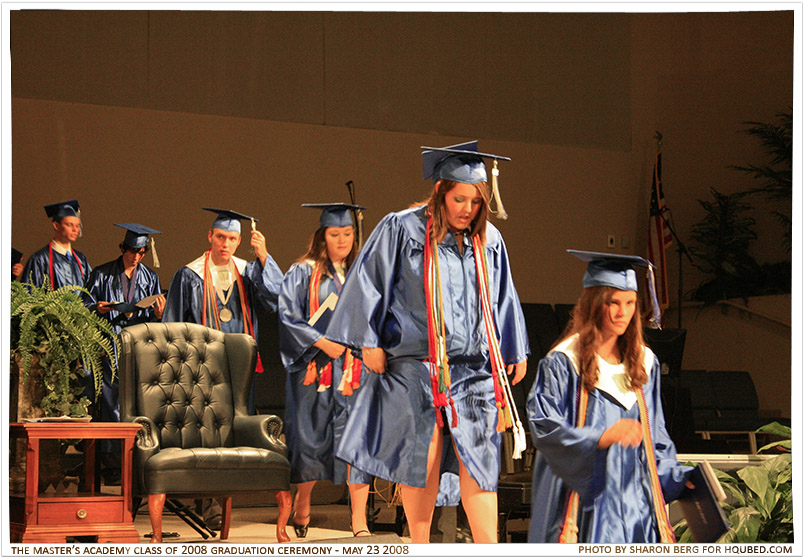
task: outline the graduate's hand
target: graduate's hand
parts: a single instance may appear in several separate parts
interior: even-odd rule
[[[614,444],[619,444],[624,447],[636,447],[642,442],[642,429],[641,425],[637,420],[631,419],[620,419],[605,431],[598,442],[598,449],[605,449]]]
[[[331,358],[335,359],[341,356],[345,350],[344,346],[329,340],[325,338],[321,338],[321,339],[314,343],[314,345],[325,353]]]
[[[156,319],[161,321],[165,306],[166,302],[166,298],[164,295],[160,294],[157,298],[152,306],[153,306]]]
[[[22,273],[24,269],[24,268],[23,264],[19,263],[12,265],[12,276],[15,278],[19,277]]]
[[[380,374],[385,373],[387,362],[385,351],[379,347],[362,347],[363,363],[373,372]]]
[[[261,263],[264,266],[266,258],[268,254],[266,244],[266,240],[263,234],[257,230],[253,230],[251,233],[251,237],[250,244]]]
[[[100,301],[97,305],[97,312],[102,315],[105,314],[109,313],[112,309],[108,301]]]
[[[526,359],[518,363],[507,366],[507,374],[510,376],[513,372],[514,376],[511,382],[514,385],[523,379],[527,371],[527,359]]]

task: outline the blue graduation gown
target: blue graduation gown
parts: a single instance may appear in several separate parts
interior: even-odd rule
[[[659,537],[651,500],[650,479],[643,446],[626,449],[617,443],[603,450],[597,448],[598,441],[605,430],[622,418],[639,419],[638,404],[627,410],[606,392],[594,388],[589,394],[585,427],[576,428],[576,397],[578,385],[576,334],[561,343],[541,361],[527,404],[530,429],[537,452],[533,472],[531,515],[529,542],[557,542],[563,522],[568,489],[576,491],[580,497],[578,543],[614,543],[659,542]],[[660,365],[654,354],[646,346],[645,363],[649,379],[643,387],[659,479],[666,503],[676,499],[683,489],[691,468],[677,463],[675,448],[666,431],[660,396]]]
[[[257,338],[257,317],[255,304],[259,304],[266,312],[275,312],[283,275],[273,258],[268,254],[264,268],[258,259],[247,263],[240,272],[243,280],[255,338]],[[178,270],[173,277],[168,291],[165,309],[161,322],[183,322],[202,323],[203,297],[203,278],[186,266]],[[220,330],[229,333],[245,333],[244,318],[241,310],[240,295],[234,281],[231,287],[234,291],[224,307],[218,296],[214,296],[219,313],[226,306],[232,313],[232,319],[228,322],[220,321]],[[208,319],[207,327],[215,327]],[[244,262],[236,258],[235,261]]]
[[[52,252],[53,260],[53,283],[52,287],[54,290],[66,285],[73,285],[84,286],[92,270],[87,258],[82,252],[74,251],[80,263],[80,267],[71,253],[69,257],[58,253],[54,248]],[[50,281],[49,268],[49,262],[50,244],[34,253],[27,261],[20,279],[24,283],[31,282],[35,285],[42,286],[46,277]]]
[[[142,263],[138,264],[135,285],[132,300],[127,300],[127,292],[124,292],[121,275],[124,271],[122,257],[106,263],[92,270],[86,285],[89,295],[85,297],[85,303],[91,307],[99,302],[129,302],[133,304],[149,296],[161,293],[161,287],[158,275]],[[104,359],[103,368],[103,380],[101,404],[101,420],[106,421],[119,422],[118,383],[117,376],[112,381],[111,370],[108,360]],[[124,327],[140,323],[156,321],[154,308],[150,308],[136,310],[130,318],[114,310],[100,316],[112,322],[114,329],[118,334]]]
[[[287,372],[284,429],[290,457],[292,482],[297,483],[318,480],[328,480],[341,485],[346,481],[346,463],[334,457],[334,449],[342,435],[350,407],[355,395],[345,396],[337,389],[343,376],[344,355],[332,361],[332,386],[319,393],[317,382],[306,386],[303,383],[308,363],[316,357],[320,366],[326,357],[314,344],[323,337],[332,311],[326,311],[313,326],[308,325],[309,315],[309,288],[313,268],[309,262],[294,264],[284,276],[278,303],[280,324],[280,352],[283,364]],[[332,293],[337,293],[336,284],[330,276],[321,276],[318,295],[320,305]],[[352,467],[351,483],[369,483],[371,478]],[[361,383],[365,378],[365,369],[361,374]]]
[[[425,206],[388,214],[374,229],[352,268],[327,330],[327,338],[353,348],[382,346],[388,357],[388,370],[376,376],[359,391],[335,455],[374,476],[413,486],[426,486],[426,458],[436,421],[427,363],[428,350],[423,255],[426,221]],[[463,253],[458,251],[455,236],[449,233],[437,248],[441,274],[447,353],[450,361],[451,391],[458,417],[458,428],[451,428],[451,409],[447,413],[449,433],[467,470],[483,490],[496,491],[499,472],[500,435],[496,432],[497,416],[484,321],[480,309],[475,263],[471,242],[464,238]],[[512,364],[525,360],[529,352],[524,318],[511,275],[506,249],[498,229],[488,222],[486,247],[491,301],[505,363]],[[457,473],[457,462],[451,458],[453,443],[446,441],[442,470]]]

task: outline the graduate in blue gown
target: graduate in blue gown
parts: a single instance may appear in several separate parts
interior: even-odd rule
[[[267,251],[265,238],[261,232],[252,227],[250,246],[254,249],[257,259],[250,262],[233,256],[241,240],[240,219],[252,220],[252,217],[228,210],[203,208],[218,215],[208,234],[211,249],[174,273],[168,292],[163,322],[187,322],[198,323],[224,332],[245,333],[257,337],[257,324],[256,305],[269,312],[276,312],[278,296],[283,275],[277,264]],[[263,371],[258,363],[258,372]]]
[[[354,536],[370,536],[367,524],[366,507],[371,477],[334,457],[334,450],[341,437],[352,401],[363,377],[361,361],[342,345],[323,337],[347,274],[359,249],[351,212],[364,209],[359,205],[341,204],[303,204],[321,210],[318,228],[312,238],[307,251],[285,274],[279,299],[280,349],[283,364],[287,372],[284,428],[291,464],[291,482],[297,484],[294,505],[293,525],[298,537],[306,537],[310,516],[310,495],[317,480],[328,480],[342,485],[348,478],[352,516],[351,525]]]
[[[217,215],[208,234],[210,249],[175,273],[170,284],[162,322],[193,322],[228,333],[246,333],[257,339],[258,330],[256,305],[269,312],[275,312],[283,275],[279,267],[267,251],[265,236],[253,225],[257,220],[251,217],[231,210],[202,208]],[[241,219],[250,220],[252,224],[250,245],[255,252],[256,260],[248,262],[233,255],[241,242]],[[205,499],[202,511],[205,520],[211,528],[219,528],[222,516],[220,507],[216,500]],[[249,403],[250,413],[255,411],[254,377]],[[258,355],[256,372],[261,373],[263,369]]]
[[[162,295],[159,276],[141,261],[149,250],[149,236],[161,232],[135,223],[114,224],[126,230],[123,240],[119,245],[121,256],[93,269],[86,284],[89,294],[84,297],[88,306],[110,322],[117,334],[125,327],[141,323],[161,320],[166,298]],[[106,422],[119,422],[119,388],[117,375],[113,373],[110,362],[107,357],[103,362],[103,379],[100,401],[100,420]],[[108,484],[118,484],[119,474],[120,442],[115,440],[100,440],[101,451],[102,473]],[[155,267],[159,267],[155,248],[152,253]]]
[[[66,285],[84,286],[92,270],[85,255],[75,250],[72,245],[82,234],[79,204],[76,199],[44,206],[47,215],[52,221],[54,236],[48,245],[31,255],[26,264],[20,278],[21,282],[42,286],[47,278],[52,289],[57,289]]]
[[[631,543],[642,542],[674,542],[673,532],[666,514],[665,503],[676,499],[684,489],[692,468],[680,465],[665,427],[660,394],[660,365],[654,353],[644,344],[637,299],[637,278],[634,266],[648,268],[649,285],[653,285],[651,263],[636,256],[569,251],[588,263],[582,295],[575,307],[566,334],[541,362],[527,402],[530,430],[537,451],[533,477],[529,542]],[[653,321],[659,324],[659,309],[653,294]]]
[[[475,542],[496,542],[497,508],[496,492],[500,461],[500,435],[498,431],[499,375],[514,373],[514,384],[524,377],[529,350],[523,313],[513,282],[504,242],[497,228],[488,222],[490,190],[482,157],[499,158],[477,153],[476,141],[447,148],[425,148],[423,155],[424,178],[435,182],[430,198],[422,204],[385,216],[368,238],[350,273],[326,333],[328,339],[361,351],[365,366],[377,374],[359,392],[335,456],[372,475],[399,483],[412,541],[427,543],[442,470],[459,474],[461,498]],[[485,313],[481,307],[481,294],[488,302]]]
[[[140,323],[161,320],[165,304],[165,298],[161,290],[159,276],[141,261],[149,250],[149,235],[161,232],[135,223],[115,224],[126,230],[125,237],[119,245],[121,256],[93,269],[86,286],[89,293],[85,298],[89,307],[110,321],[117,333],[126,327]],[[107,364],[104,368],[104,381],[101,403],[101,420],[119,422],[118,389],[117,378],[111,379],[111,369]],[[158,260],[154,252],[155,267]],[[136,305],[142,301],[141,307]]]

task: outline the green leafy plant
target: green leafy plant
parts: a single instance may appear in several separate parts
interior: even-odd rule
[[[31,372],[35,362],[41,370],[41,380],[44,384],[46,394],[39,404],[46,416],[87,416],[90,399],[83,395],[84,387],[82,383],[86,371],[94,380],[96,399],[101,390],[103,357],[114,355],[117,347],[117,337],[109,322],[89,310],[83,303],[79,293],[88,291],[76,286],[66,286],[52,291],[46,278],[44,286],[38,287],[30,283],[11,282],[11,359],[19,364],[21,382],[32,381]],[[115,359],[110,357],[113,373],[117,373]]]
[[[717,542],[725,543],[738,542],[793,542],[792,476],[790,428],[775,422],[756,430],[785,438],[762,447],[759,452],[775,449],[784,453],[763,461],[760,465],[745,467],[737,471],[735,476],[720,470],[714,470],[727,495],[727,500],[722,505],[732,527]],[[691,534],[687,528],[686,521],[682,520],[674,527],[679,542],[692,542]]]
[[[747,190],[748,194],[755,194],[763,196],[770,200],[781,202],[783,206],[783,211],[775,210],[771,212],[783,228],[785,247],[790,252],[792,245],[792,149],[793,115],[791,107],[788,112],[777,114],[777,122],[771,123],[751,121],[743,122],[746,127],[743,132],[758,139],[766,151],[769,159],[767,163],[758,165],[752,163],[745,166],[732,166],[731,168],[744,172],[761,181],[761,185]]]
[[[745,214],[752,206],[744,201],[746,192],[723,194],[711,187],[712,200],[698,200],[706,214],[703,220],[694,225],[692,232],[693,243],[689,248],[695,258],[695,267],[715,278],[701,284],[695,291],[693,299],[712,302],[737,296],[749,296],[757,287],[756,282],[761,273],[759,265],[748,252],[749,244],[758,237],[754,229],[755,219]]]

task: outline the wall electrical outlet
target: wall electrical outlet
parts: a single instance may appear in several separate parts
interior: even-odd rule
[[[616,246],[616,239],[615,235],[611,234],[610,233],[607,237],[607,247],[610,248],[615,248]]]

